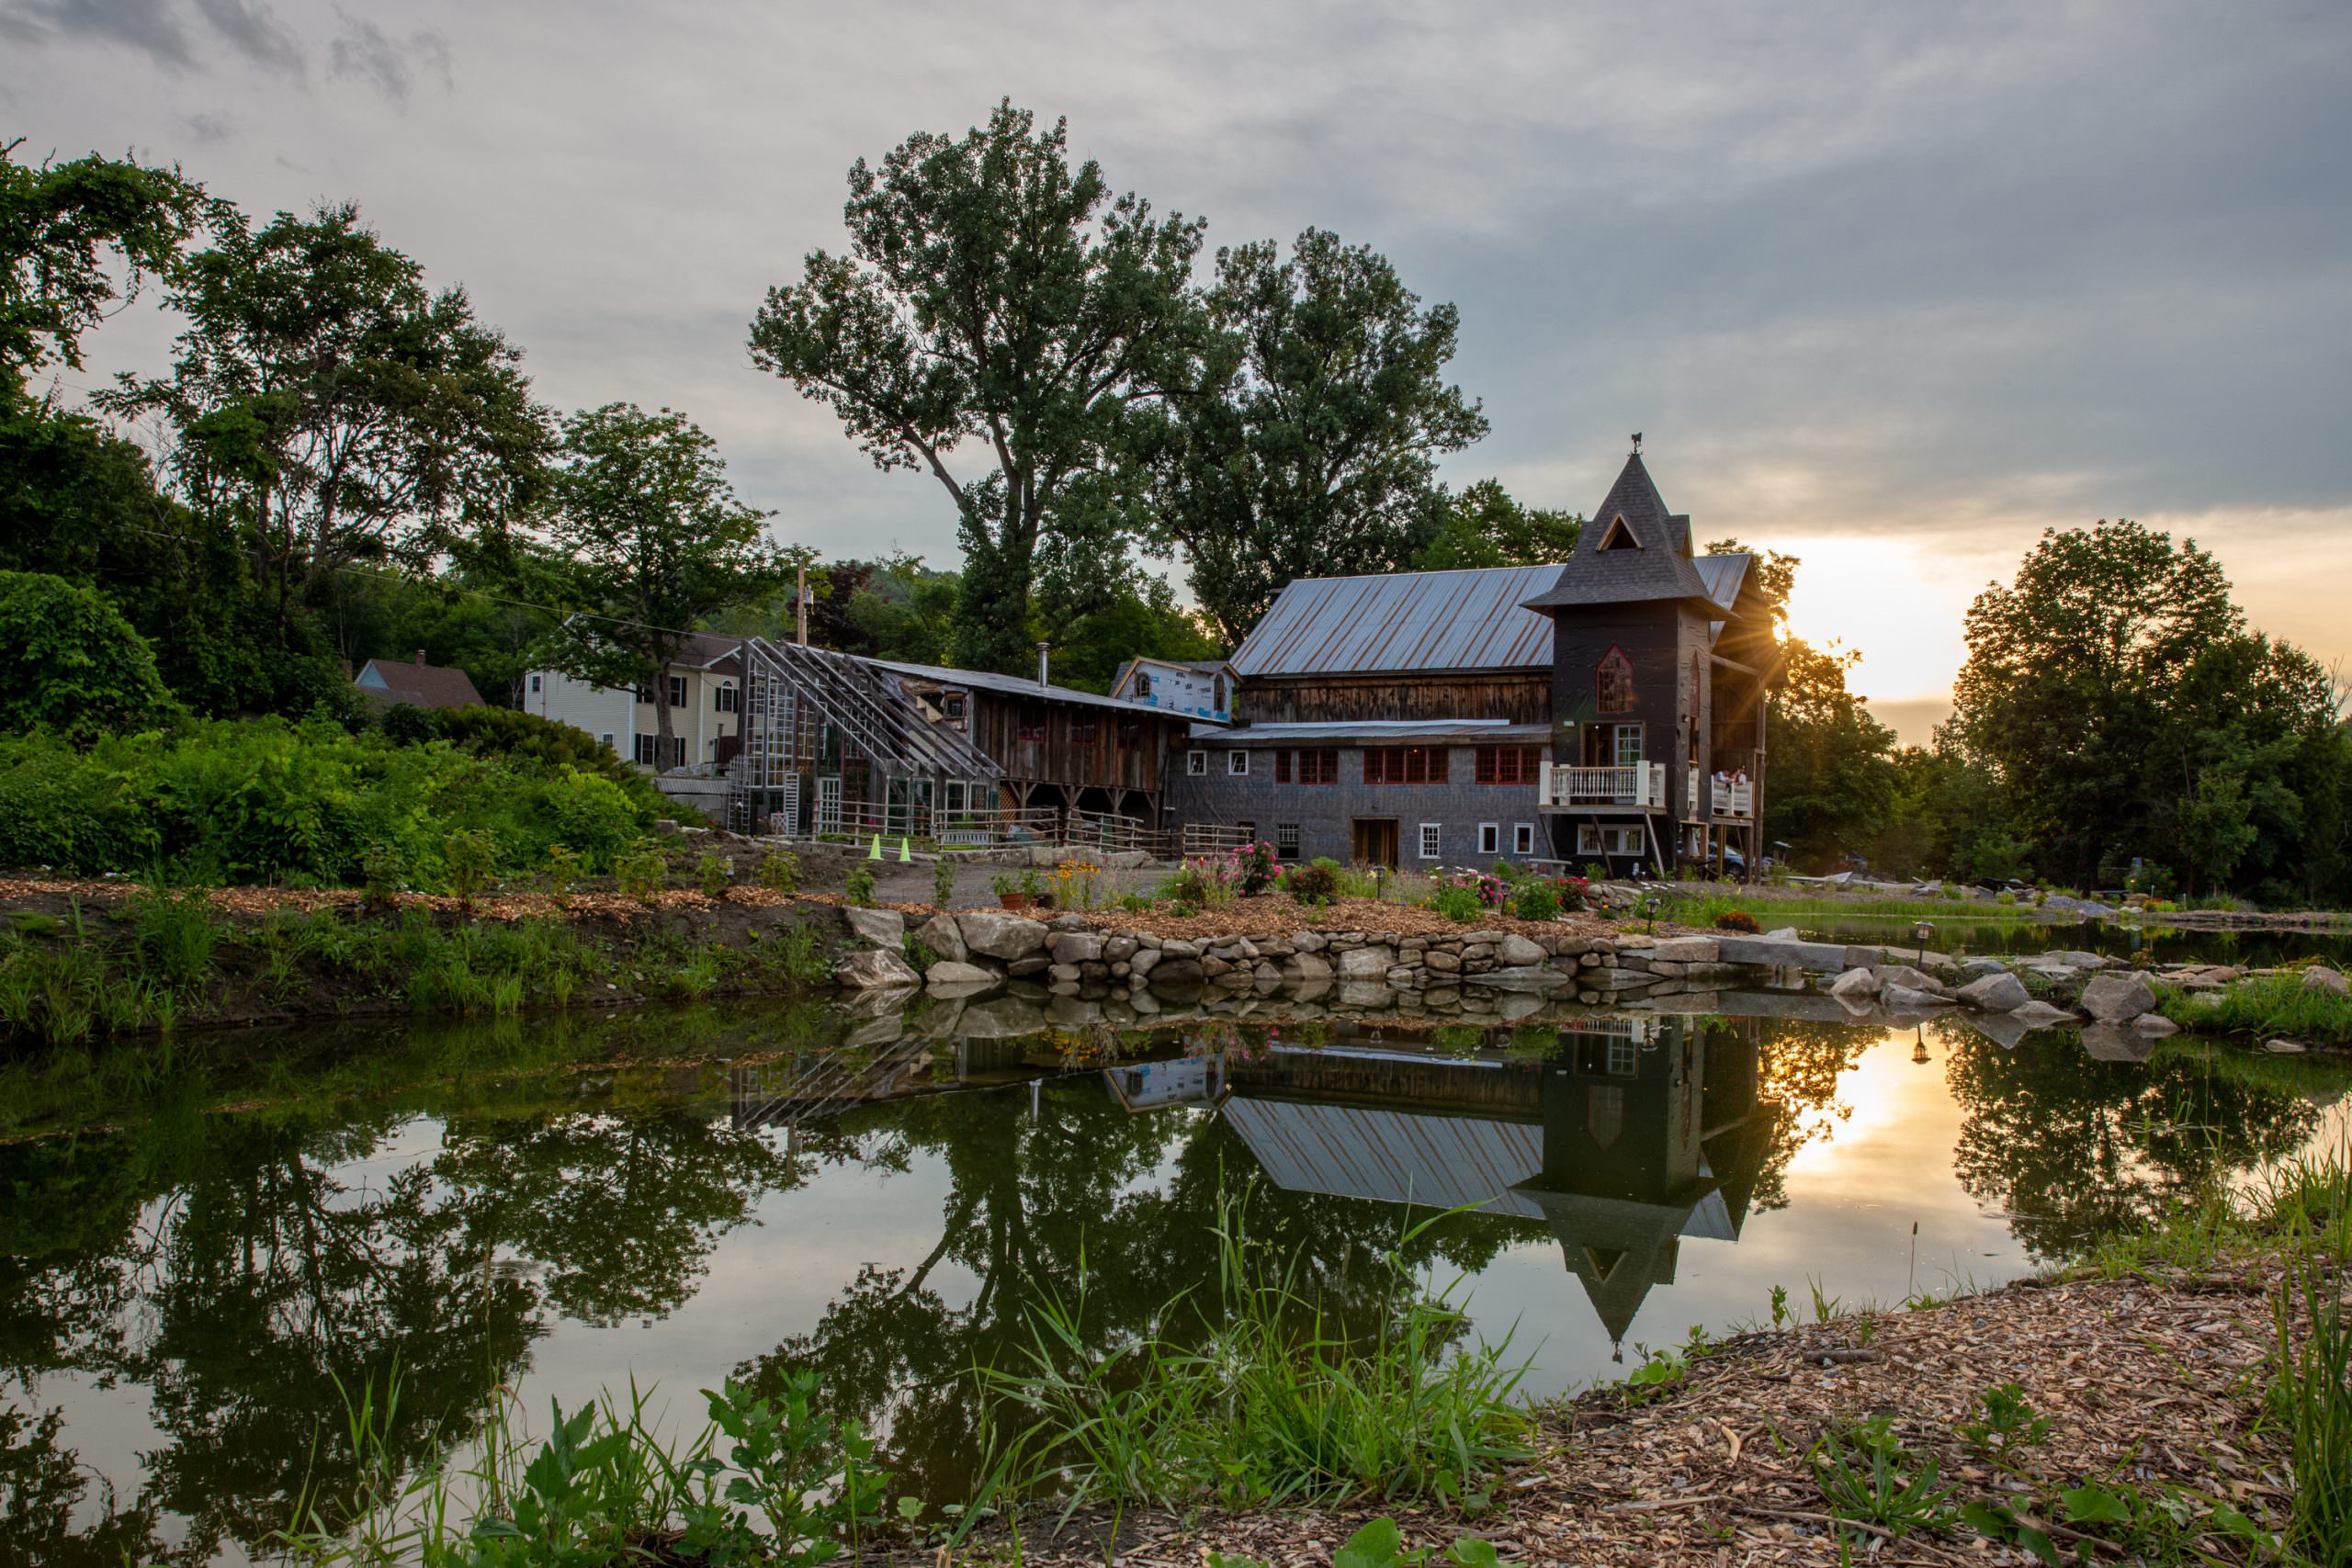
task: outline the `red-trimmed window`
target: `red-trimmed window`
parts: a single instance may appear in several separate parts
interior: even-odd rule
[[[1530,746],[1485,746],[1476,750],[1475,782],[1480,784],[1514,785],[1532,784],[1537,782],[1541,755],[1540,748]]]
[[[1630,660],[1621,649],[1612,646],[1597,669],[1595,679],[1595,707],[1600,714],[1614,714],[1631,712],[1635,703],[1633,670]]]
[[[1448,782],[1449,751],[1442,748],[1378,748],[1364,750],[1364,779],[1366,784],[1408,784]]]
[[[1023,707],[1018,720],[1018,740],[1024,742],[1043,742],[1046,739],[1047,723],[1046,712],[1042,708]]]
[[[1321,748],[1317,749],[1284,750],[1275,751],[1275,782],[1284,784],[1294,783],[1309,785],[1334,784],[1338,780],[1338,753],[1336,749]]]
[[[1074,716],[1069,721],[1069,729],[1070,742],[1075,745],[1091,746],[1099,743],[1099,720],[1091,716]]]

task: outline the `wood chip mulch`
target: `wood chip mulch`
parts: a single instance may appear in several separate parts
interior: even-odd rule
[[[666,888],[645,899],[609,892],[577,891],[560,905],[551,893],[530,892],[489,896],[475,899],[471,914],[484,919],[605,918],[624,921],[650,910],[668,911],[707,909],[721,902],[753,908],[766,908],[804,900],[804,897],[741,884],[729,886],[718,900],[695,888]],[[283,909],[307,914],[320,909],[356,908],[365,897],[359,890],[242,886],[207,890],[206,900],[225,913],[257,918]],[[120,902],[143,891],[141,884],[121,880],[0,879],[0,906],[40,897],[78,897],[95,905]],[[402,908],[421,908],[445,913],[463,910],[461,900],[447,895],[401,894],[395,899]]]
[[[1990,1497],[2026,1514],[2030,1494],[1962,1442],[1952,1425],[1978,1417],[1976,1395],[2012,1382],[2052,1426],[2043,1446],[2020,1450],[2041,1495],[2110,1477],[2146,1490],[2173,1485],[2222,1499],[2271,1529],[2282,1525],[2290,1486],[2274,1436],[2252,1430],[2272,1327],[2268,1271],[2251,1266],[2214,1278],[2018,1285],[1932,1309],[1877,1315],[1865,1339],[1862,1318],[1743,1337],[1694,1364],[1682,1387],[1649,1404],[1629,1405],[1617,1389],[1600,1390],[1554,1409],[1544,1425],[1549,1454],[1497,1486],[1497,1510],[1476,1518],[1404,1508],[1223,1516],[1191,1521],[1131,1514],[1115,1548],[1119,1568],[1197,1568],[1209,1550],[1258,1556],[1279,1568],[1329,1568],[1335,1548],[1364,1522],[1385,1514],[1398,1520],[1409,1546],[1443,1549],[1462,1535],[1493,1542],[1507,1563],[1599,1565],[1839,1564],[1841,1555],[1808,1454],[1823,1434],[1883,1413],[1906,1448],[1935,1458],[1953,1505]],[[1878,1564],[2021,1564],[2033,1560],[1962,1526],[1929,1533],[1854,1532],[1853,1562]],[[1101,1522],[1080,1516],[1056,1539],[1031,1533],[1022,1544],[1031,1568],[1070,1568],[1105,1562]],[[2128,1552],[2032,1513],[2071,1559],[2083,1548],[2098,1562],[2130,1562]],[[2209,1536],[2200,1544],[2223,1562],[2242,1560],[2227,1541]]]
[[[1417,905],[1343,898],[1316,911],[1283,896],[1239,897],[1227,907],[1182,918],[1161,910],[1136,911],[1110,908],[1080,912],[1091,927],[1182,939],[1233,936],[1257,938],[1287,937],[1299,931],[1384,932],[1404,935],[1460,937],[1474,930],[1513,932],[1530,937],[1611,935],[1616,928],[1598,916],[1570,916],[1566,920],[1528,921],[1492,912],[1467,926]]]

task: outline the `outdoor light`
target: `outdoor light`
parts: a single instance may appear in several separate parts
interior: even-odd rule
[[[1915,1049],[1911,1059],[1915,1064],[1927,1065],[1930,1060],[1928,1051],[1924,1043],[1923,1027],[1915,1027]]]
[[[1921,919],[1917,922],[1914,928],[1914,933],[1917,942],[1919,951],[1919,962],[1924,963],[1925,946],[1934,934],[1935,927],[1931,921]]]
[[[1643,901],[1645,910],[1653,934],[1656,921],[1661,904],[1660,898],[1655,893],[1645,897]]]

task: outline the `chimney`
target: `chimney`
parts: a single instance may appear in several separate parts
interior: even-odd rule
[[[1049,686],[1049,644],[1042,639],[1036,645],[1038,658],[1037,681],[1039,687],[1044,689]]]
[[[426,650],[423,649],[417,649],[414,653],[413,662],[420,666],[426,665]]]

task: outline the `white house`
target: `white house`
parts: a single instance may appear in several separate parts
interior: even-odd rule
[[[671,755],[657,757],[658,721],[652,689],[605,688],[551,671],[531,671],[525,676],[525,709],[585,731],[642,766],[656,770],[729,761],[741,743],[741,673],[740,652],[744,638],[695,633],[666,671],[673,732]]]
[[[1110,690],[1112,696],[1220,723],[1229,723],[1233,676],[1228,665],[1223,660],[1177,661],[1138,657],[1122,665]]]

